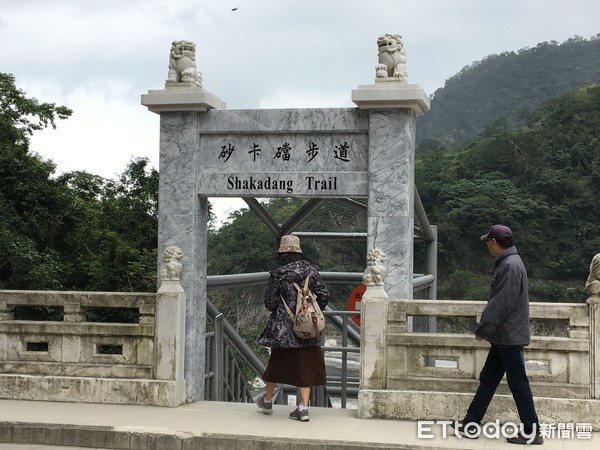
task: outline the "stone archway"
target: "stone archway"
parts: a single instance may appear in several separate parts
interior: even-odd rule
[[[357,108],[327,109],[227,110],[220,99],[202,88],[185,83],[168,82],[164,90],[148,91],[141,103],[160,116],[159,256],[166,246],[177,244],[186,256],[181,283],[187,294],[185,372],[188,402],[202,400],[204,393],[204,371],[206,296],[207,214],[208,196],[257,197],[366,198],[368,205],[368,248],[378,247],[386,253],[388,273],[385,289],[393,298],[412,298],[414,209],[414,160],[416,117],[429,109],[429,99],[420,87],[395,78],[377,79],[374,85],[360,86],[351,93]]]

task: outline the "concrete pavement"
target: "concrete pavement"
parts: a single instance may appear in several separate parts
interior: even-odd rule
[[[11,400],[0,400],[0,443],[27,444],[31,446],[40,445],[45,449],[60,445],[90,448],[183,450],[210,449],[291,449],[320,449],[324,450],[357,449],[510,449],[515,450],[521,447],[506,443],[503,438],[493,439],[482,437],[474,441],[453,436],[442,437],[440,427],[433,427],[433,439],[419,439],[417,423],[407,421],[359,419],[355,410],[310,407],[310,422],[303,423],[288,419],[289,406],[274,405],[274,415],[266,416],[253,404],[214,402],[200,402],[173,408],[147,406],[46,402]],[[597,450],[600,446],[600,433],[594,433],[590,439],[546,439],[545,445],[534,448],[545,450]],[[15,445],[14,450],[24,450],[28,448]]]

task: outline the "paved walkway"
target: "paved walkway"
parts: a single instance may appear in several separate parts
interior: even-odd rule
[[[287,418],[291,407],[275,404],[273,416],[265,416],[255,405],[217,402],[200,402],[172,408],[130,405],[119,405],[0,400],[0,443],[28,444],[22,445],[0,444],[0,449],[24,450],[64,445],[95,448],[182,450],[211,449],[291,449],[331,450],[350,449],[498,449],[517,449],[521,447],[506,443],[504,439],[481,438],[474,440],[449,436],[444,439],[441,435],[441,428],[434,427],[434,439],[418,439],[416,422],[388,420],[358,419],[355,410],[326,408],[310,408],[310,422],[302,423]],[[544,445],[534,448],[552,450],[596,450],[600,448],[600,433],[593,433],[592,439],[547,439]]]

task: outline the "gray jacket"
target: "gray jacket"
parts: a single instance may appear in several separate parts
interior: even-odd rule
[[[530,342],[530,326],[528,288],[528,282],[526,270],[515,246],[509,248],[496,258],[494,271],[492,277],[488,300],[475,334],[485,339],[494,345],[503,346],[527,346]]]

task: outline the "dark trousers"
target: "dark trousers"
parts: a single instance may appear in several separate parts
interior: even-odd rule
[[[508,385],[512,393],[525,433],[531,433],[534,423],[539,431],[538,419],[534,405],[533,398],[525,368],[523,348],[519,346],[499,347],[492,344],[479,378],[480,384],[474,397],[467,411],[465,421],[481,423],[484,416],[497,388],[505,373]]]

